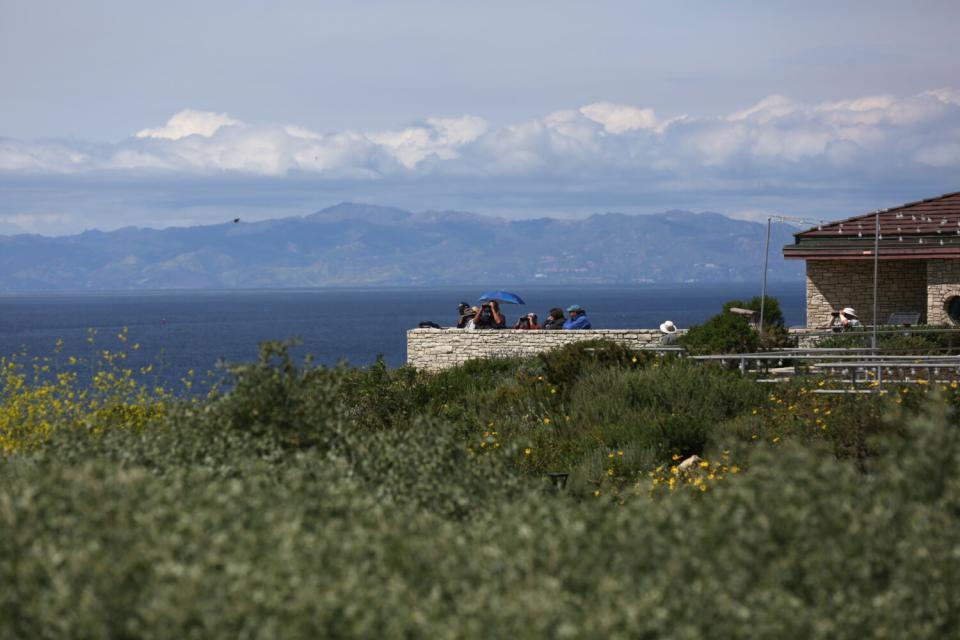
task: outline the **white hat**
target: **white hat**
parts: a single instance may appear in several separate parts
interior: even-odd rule
[[[677,328],[674,323],[670,320],[666,320],[665,322],[661,324],[659,328],[662,332],[667,334],[676,332]]]
[[[840,313],[844,316],[848,318],[858,318],[854,309],[850,307],[847,307],[842,309]]]

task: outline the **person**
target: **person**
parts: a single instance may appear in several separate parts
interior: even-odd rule
[[[477,329],[475,320],[481,310],[479,306],[472,306],[467,312],[469,318],[464,327],[466,329],[472,331]]]
[[[465,302],[460,302],[458,306],[458,321],[456,327],[459,329],[466,328],[467,323],[476,315],[469,304]]]
[[[584,309],[580,305],[574,304],[567,308],[569,318],[563,325],[563,330],[580,330],[591,329],[591,324]]]
[[[659,326],[662,333],[661,340],[661,345],[666,346],[676,345],[677,341],[677,328],[671,320],[667,320]]]
[[[538,322],[538,318],[536,313],[531,312],[520,318],[514,328],[520,330],[538,330],[541,328]]]
[[[548,317],[542,326],[542,329],[547,330],[558,330],[563,329],[565,318],[563,309],[559,308],[552,308],[549,312]]]
[[[833,318],[831,324],[831,328],[835,331],[843,331],[861,327],[861,323],[854,309],[850,307],[846,307],[837,312],[832,312]]]
[[[489,300],[481,305],[480,310],[474,318],[474,324],[476,329],[503,329],[506,325],[506,316],[500,311],[499,304],[496,300]]]

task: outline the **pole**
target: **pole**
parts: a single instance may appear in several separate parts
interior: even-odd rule
[[[877,348],[878,309],[878,276],[879,254],[880,222],[880,210],[875,211],[875,235],[874,258],[873,289],[873,319],[872,348],[875,352]]]
[[[772,217],[768,216],[767,223],[765,247],[762,280],[762,290],[760,311],[759,324],[759,331],[761,342],[763,338],[764,318],[765,302],[767,287],[767,278],[770,238]]]

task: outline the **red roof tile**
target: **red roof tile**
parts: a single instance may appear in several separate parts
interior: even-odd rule
[[[879,260],[892,260],[948,258],[953,259],[960,258],[960,191],[938,197],[905,204],[901,206],[826,224],[795,234],[795,244],[783,247],[784,258],[818,259],[872,260],[875,246],[879,245]],[[880,236],[878,242],[874,235],[878,214],[880,225]]]

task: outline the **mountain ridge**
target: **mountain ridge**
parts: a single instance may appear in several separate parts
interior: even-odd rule
[[[672,210],[657,214],[597,213],[582,219],[541,218],[514,220],[459,211],[409,211],[394,207],[344,202],[310,214],[259,221],[158,229],[127,227],[111,231],[89,230],[70,236],[51,237],[35,235],[0,236],[0,290],[7,291],[354,286],[418,286],[496,282],[558,284],[614,284],[687,281],[734,282],[760,278],[765,224],[728,218],[719,213]],[[779,247],[792,241],[793,228],[778,223],[772,226],[770,279],[795,280],[802,278],[802,264],[783,262]]]

